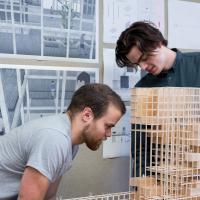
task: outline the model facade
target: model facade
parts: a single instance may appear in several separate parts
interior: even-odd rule
[[[182,200],[191,199],[200,199],[200,89],[196,88],[134,88],[132,91],[131,104],[132,112],[131,110],[132,136],[131,157],[132,161],[130,185],[136,193],[135,199],[141,200],[166,199],[178,199]]]

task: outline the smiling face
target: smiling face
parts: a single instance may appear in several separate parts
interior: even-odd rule
[[[126,56],[129,61],[134,64],[138,65],[141,69],[146,71],[154,75],[157,75],[161,73],[166,68],[165,65],[165,55],[163,50],[165,47],[161,45],[162,46],[157,47],[152,53],[148,54],[143,54],[135,45]]]
[[[92,150],[97,150],[101,144],[103,140],[106,140],[108,136],[109,138],[111,135],[111,128],[114,127],[117,122],[118,122],[122,115],[119,109],[115,106],[111,104],[109,104],[107,111],[103,116],[97,119],[92,119],[92,120],[85,128],[83,134],[85,144],[86,142],[87,147],[91,149]]]

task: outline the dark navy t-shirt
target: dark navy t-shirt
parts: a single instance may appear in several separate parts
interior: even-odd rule
[[[150,73],[143,77],[135,86],[136,87],[200,87],[200,52],[197,52],[183,53],[176,49],[171,49],[177,53],[175,61],[172,67],[169,71],[160,73],[160,74],[155,76],[155,75],[150,74]]]

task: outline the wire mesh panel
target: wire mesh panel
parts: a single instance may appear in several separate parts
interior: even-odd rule
[[[200,89],[196,88],[134,88],[132,91],[131,105],[132,109],[131,119],[132,127],[132,140],[131,153],[133,162],[132,167],[132,177],[130,180],[130,184],[136,192],[136,199],[148,200],[159,199],[178,199],[182,200],[187,199],[200,199],[200,115]]]
[[[130,200],[135,198],[131,195],[134,195],[128,192],[122,192],[120,193],[115,193],[100,195],[91,196],[83,197],[68,199],[64,199],[60,198],[59,200]]]

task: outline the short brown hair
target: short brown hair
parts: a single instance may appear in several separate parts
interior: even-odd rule
[[[134,46],[138,47],[139,50],[144,54],[153,52],[156,48],[162,44],[162,45],[167,46],[167,41],[163,36],[159,29],[155,28],[154,24],[150,22],[139,21],[134,23],[128,28],[122,32],[117,42],[116,48],[115,50],[116,58],[116,62],[119,67],[125,67],[125,66],[129,67],[133,67],[131,62],[127,59],[127,55]]]
[[[111,103],[115,106],[120,110],[122,115],[126,112],[126,108],[123,101],[122,100],[119,95],[115,92],[108,86],[104,84],[96,83],[92,84],[88,84],[81,87],[76,91],[75,92],[73,96],[70,104],[67,110],[71,112],[72,116],[77,113],[81,111],[86,107],[90,107],[92,109],[94,116],[95,119],[99,118],[105,114],[110,103]]]

